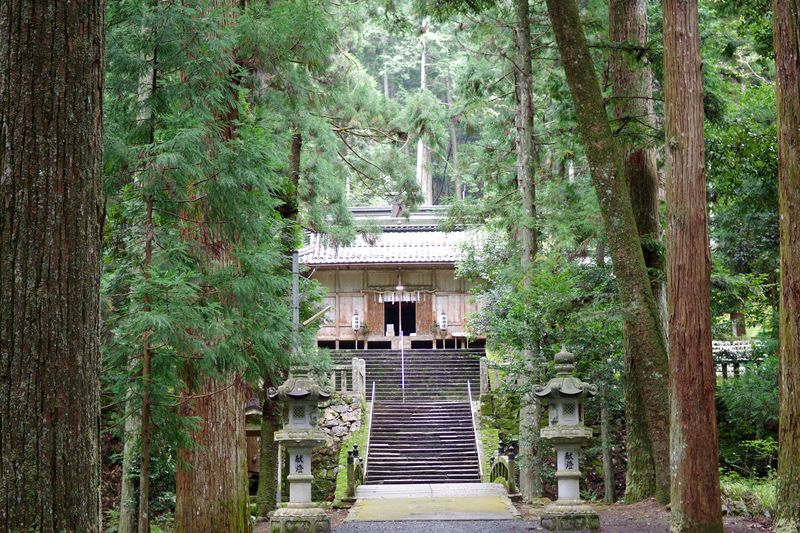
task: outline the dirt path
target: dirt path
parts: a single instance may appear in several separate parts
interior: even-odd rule
[[[618,504],[609,506],[605,505],[593,505],[600,516],[601,522],[601,531],[611,533],[669,533],[669,511],[663,506],[652,500],[642,502],[628,505]],[[765,519],[742,517],[725,517],[724,522],[724,532],[729,533],[763,533],[772,531],[770,523]],[[542,508],[525,504],[516,504],[524,520],[532,525],[526,531],[543,531],[539,525],[539,514]]]

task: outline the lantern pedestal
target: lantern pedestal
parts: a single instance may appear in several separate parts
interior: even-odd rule
[[[270,514],[270,520],[269,533],[329,533],[331,528],[329,519],[324,510],[318,507],[292,507],[293,504],[289,503],[287,507],[283,507]]]
[[[541,526],[546,529],[557,532],[596,530],[600,529],[600,525],[599,516],[589,507],[583,504],[579,500],[571,504],[564,502],[555,502],[548,505],[543,509],[541,519]]]

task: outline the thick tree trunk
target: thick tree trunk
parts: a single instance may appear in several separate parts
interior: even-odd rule
[[[781,533],[800,531],[800,0],[773,0],[774,47],[775,51],[777,76],[779,184],[781,263],[780,342],[780,368],[779,391],[780,401],[778,474],[775,531]]]
[[[100,531],[99,471],[99,395],[100,389],[99,314],[101,178],[104,12],[104,1],[40,2],[5,0],[0,5],[0,169],[0,531]]]
[[[655,150],[649,141],[654,124],[652,97],[652,73],[644,50],[648,40],[647,0],[609,0],[609,39],[621,46],[612,51],[610,64],[613,110],[617,125],[616,129],[623,151],[622,170],[629,187],[634,215],[641,240],[645,263],[651,275],[651,283],[656,302],[660,303],[663,290],[662,276],[657,273],[664,268],[659,244],[660,236],[658,189],[658,175]],[[653,355],[630,346],[637,341],[626,328],[624,334],[626,339],[625,362],[625,406],[628,459],[626,475],[626,501],[637,501],[657,494],[652,442],[641,398],[643,383],[639,382],[633,369],[640,364],[633,356],[649,357]],[[662,476],[658,479],[663,485],[657,489],[662,495],[669,492],[669,477]],[[661,449],[668,447],[668,434],[662,434]]]
[[[630,369],[638,383],[648,383],[647,394],[642,393],[642,406],[653,446],[656,488],[668,486],[669,472],[669,451],[664,437],[669,431],[668,406],[668,391],[665,385],[668,373],[668,363],[658,307],[651,288],[630,197],[630,191],[621,167],[622,152],[612,134],[591,57],[574,0],[547,0],[548,10],[572,97],[598,200],[611,254],[621,302],[624,307],[624,327],[628,338],[637,340],[628,344],[632,359],[641,363]],[[669,494],[657,489],[656,496],[661,503],[669,500]]]
[[[722,532],[715,402],[715,371],[711,350],[710,294],[710,256],[707,228],[705,166],[703,126],[703,95],[697,0],[666,0],[664,4],[664,54],[667,155],[667,273],[670,358],[670,443],[672,532]]]
[[[200,428],[191,435],[198,446],[180,451],[181,460],[176,473],[176,493],[175,532],[251,532],[251,525],[248,501],[247,466],[244,407],[246,400],[246,388],[238,377],[232,376],[229,384],[208,380],[198,387],[189,389],[182,410],[183,415],[200,417]]]
[[[517,187],[520,196],[521,216],[517,230],[517,237],[520,249],[520,264],[526,287],[529,283],[530,270],[537,250],[534,168],[532,78],[530,17],[528,0],[515,0],[515,43],[516,51],[514,69],[516,112],[515,110]],[[536,399],[527,393],[522,399],[522,405],[520,409],[520,491],[525,500],[530,501],[541,496],[542,490],[539,455],[539,408]],[[532,359],[532,350],[525,350],[523,354],[527,363],[535,373],[535,363]]]

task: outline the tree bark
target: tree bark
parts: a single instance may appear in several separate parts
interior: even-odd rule
[[[233,377],[230,383],[222,383],[207,378],[200,386],[188,388],[182,409],[182,415],[200,417],[200,428],[191,435],[197,446],[179,451],[181,459],[176,472],[176,496],[175,533],[204,531],[251,532],[248,498],[245,416],[246,388],[238,377]]]
[[[613,466],[611,453],[612,449],[610,434],[610,423],[607,402],[605,392],[602,388],[600,397],[601,407],[601,440],[604,484],[604,503],[614,503],[615,499],[615,488]]]
[[[668,367],[666,349],[657,306],[648,275],[633,210],[629,188],[622,170],[622,151],[612,134],[592,60],[574,0],[547,0],[548,10],[575,108],[579,129],[587,156],[599,204],[617,281],[620,299],[624,309],[623,320],[627,339],[637,340],[628,344],[632,359],[641,363],[629,370],[638,382],[648,384],[647,394],[642,393],[642,405],[653,447],[653,456],[657,488],[668,486],[669,472],[669,453],[666,436],[669,431],[668,406],[668,389],[663,384],[667,381]],[[669,501],[669,494],[657,489],[656,498],[663,503]]]
[[[446,82],[446,100],[451,116],[449,123],[450,151],[450,164],[453,174],[453,184],[454,190],[453,197],[459,201],[463,199],[461,177],[458,165],[458,146],[457,127],[459,120],[459,116],[453,113],[454,108],[452,90],[452,80],[448,75],[445,80]]]
[[[777,80],[778,165],[779,188],[781,261],[780,342],[780,364],[779,395],[780,399],[778,476],[777,487],[775,531],[781,533],[800,531],[800,325],[800,0],[773,0],[773,22]]]
[[[102,128],[104,1],[96,0],[65,2],[36,2],[7,0],[0,4],[0,159],[0,531],[100,531],[99,465],[100,384],[99,313]]]
[[[139,433],[140,441],[140,463],[138,529],[139,533],[150,533],[150,515],[149,511],[152,426],[150,418],[151,408],[151,373],[152,353],[150,349],[149,338],[152,332],[148,331],[143,335],[142,344],[142,367],[141,384],[142,396],[139,420],[141,428]],[[153,243],[155,239],[155,229],[153,215],[154,201],[151,193],[146,196],[145,231],[145,255],[143,263],[143,277],[146,281],[150,276],[149,270],[152,263]],[[155,97],[157,91],[158,69],[158,47],[153,49],[153,56],[151,61],[149,90],[151,98]],[[155,117],[150,107],[145,104],[138,118],[149,123],[148,134],[148,143],[152,145],[155,141]],[[143,82],[139,87],[140,91],[140,103],[144,104],[143,97],[146,93]],[[150,303],[146,296],[143,308],[145,312],[150,311]]]
[[[149,504],[150,496],[149,485],[151,457],[152,426],[150,417],[151,409],[151,380],[152,354],[149,343],[150,331],[146,331],[143,336],[142,365],[141,385],[142,389],[142,394],[140,418],[140,481],[139,504],[138,527],[139,533],[150,533],[150,521]],[[145,280],[149,278],[149,271],[152,261],[152,247],[154,239],[153,208],[153,196],[148,196],[146,200],[145,231],[145,256],[143,266]],[[143,309],[146,313],[150,310],[149,304],[146,300]],[[153,133],[151,128],[151,140]]]
[[[705,166],[703,127],[704,113],[697,0],[664,0],[664,53],[667,162],[667,272],[670,360],[670,408],[671,532],[722,532],[715,402],[715,371],[711,349],[710,294],[710,254],[707,230]]]
[[[123,437],[123,450],[122,473],[119,510],[119,533],[136,533],[138,529],[138,502],[136,496],[136,482],[131,476],[131,471],[134,464],[138,438],[141,425],[139,414],[134,405],[135,388],[131,385],[126,393],[125,410],[125,419]],[[129,376],[136,376],[137,358],[130,357],[127,366]]]
[[[416,179],[423,196],[423,201],[425,205],[433,205],[433,191],[431,169],[432,163],[431,154],[421,135],[417,143],[416,172]],[[422,49],[420,63],[420,89],[427,89],[427,47],[423,36],[422,43]]]
[[[622,170],[630,190],[632,206],[655,299],[659,304],[664,289],[662,280],[663,260],[661,256],[658,190],[659,185],[655,150],[648,141],[655,125],[652,100],[652,73],[644,49],[648,43],[647,0],[609,0],[609,39],[623,47],[612,49],[610,60],[613,110],[617,125],[616,129],[623,151]],[[638,350],[632,345],[638,341],[625,329],[625,407],[628,459],[626,475],[626,501],[638,501],[659,493],[667,494],[669,490],[669,478],[663,475],[658,479],[663,485],[657,489],[652,440],[643,408],[641,392],[646,383],[639,382],[633,369],[641,363],[634,356],[649,357],[654,354]],[[660,448],[668,447],[668,434],[654,436],[663,439]]]
[[[529,0],[515,0],[515,43],[516,51],[514,63],[515,96],[516,160],[517,184],[522,214],[517,233],[520,250],[520,265],[525,286],[530,286],[530,271],[537,249],[534,168],[532,79],[530,18]],[[540,413],[536,398],[529,394],[524,394],[520,411],[520,440],[519,444],[520,460],[520,491],[526,502],[542,496],[539,454],[539,427]],[[527,349],[522,353],[533,372],[537,366],[533,360],[532,350]]]
[[[277,403],[269,398],[268,389],[274,385],[272,379],[266,379],[263,388],[260,450],[259,483],[256,499],[257,505],[257,516],[266,517],[268,513],[276,509],[277,503],[277,477],[278,445],[274,438],[274,433],[279,429],[280,421],[280,413]]]

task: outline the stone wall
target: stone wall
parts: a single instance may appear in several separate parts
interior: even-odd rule
[[[331,400],[320,405],[320,411],[319,426],[335,443],[339,443],[361,427],[362,411],[362,400],[360,396],[335,394]]]

